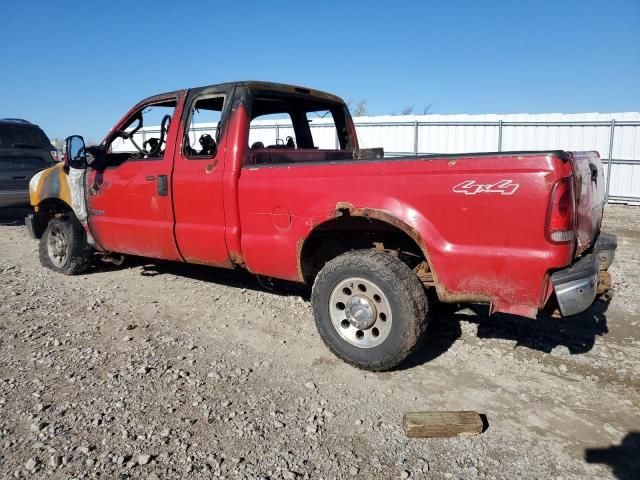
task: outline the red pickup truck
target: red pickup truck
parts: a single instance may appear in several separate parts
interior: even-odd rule
[[[68,137],[65,162],[32,177],[29,194],[35,211],[26,221],[31,234],[40,240],[41,264],[64,274],[84,272],[94,257],[127,254],[228,268],[241,268],[257,274],[310,284],[316,325],[327,346],[342,359],[363,369],[382,370],[396,366],[419,345],[428,319],[429,302],[483,302],[492,310],[534,318],[544,308],[564,316],[580,313],[610,289],[611,281],[607,271],[616,250],[616,237],[600,232],[604,203],[604,177],[597,152],[534,151],[436,155],[384,158],[381,149],[360,149],[351,117],[341,98],[312,89],[262,82],[235,82],[150,96],[132,108],[97,147],[85,147],[82,137]],[[279,134],[265,128],[261,119],[280,119]],[[147,126],[160,124],[159,132],[150,138]]]

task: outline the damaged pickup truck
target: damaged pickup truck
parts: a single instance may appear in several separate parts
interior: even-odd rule
[[[359,368],[384,371],[397,365],[419,346],[433,303],[482,302],[490,305],[490,310],[534,318],[543,308],[563,316],[581,313],[610,290],[609,268],[616,249],[616,237],[600,232],[604,203],[603,169],[597,152],[531,151],[384,158],[381,149],[360,149],[352,119],[343,101],[336,96],[306,88],[262,82],[237,82],[183,90],[150,97],[136,105],[117,123],[99,146],[87,148],[79,135],[67,138],[66,161],[32,177],[29,194],[35,213],[26,220],[31,234],[40,240],[40,260],[44,266],[68,275],[85,271],[95,257],[115,258],[126,254],[245,270],[263,275],[312,285],[312,302],[316,324],[323,341],[338,357]],[[286,119],[273,136],[258,119]],[[156,135],[149,138],[149,125],[161,125]]]

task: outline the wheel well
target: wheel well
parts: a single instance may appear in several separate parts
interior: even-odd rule
[[[38,206],[38,213],[46,217],[48,220],[59,214],[68,215],[66,214],[73,213],[73,211],[69,205],[63,201],[57,198],[50,198],[42,201]]]
[[[414,239],[401,229],[382,220],[366,217],[345,215],[330,220],[316,227],[303,244],[300,255],[300,268],[305,282],[312,283],[318,273],[328,261],[348,251],[360,249],[374,249],[383,250],[396,255],[415,271],[426,286],[430,278],[423,278],[419,270],[429,271],[425,256],[421,249]]]
[[[62,217],[70,215],[75,215],[69,205],[63,201],[57,198],[49,198],[40,202],[34,217],[33,234],[36,238],[40,238],[44,232],[50,220],[55,217]]]

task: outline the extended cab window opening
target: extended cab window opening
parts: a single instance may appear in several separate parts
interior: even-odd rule
[[[226,121],[226,113],[225,108],[227,95],[223,93],[214,93],[199,96],[194,98],[190,105],[186,125],[188,125],[184,132],[182,145],[183,155],[188,159],[209,159],[217,154],[217,149]]]
[[[354,142],[347,127],[348,121],[346,110],[343,104],[305,95],[280,94],[271,92],[254,92],[250,109],[249,154],[244,165],[251,166],[269,164],[348,160],[353,159],[353,150]]]
[[[113,132],[106,144],[106,160],[109,167],[117,166],[129,160],[140,161],[151,161],[163,159],[168,135],[178,101],[177,97],[149,103],[138,108],[122,125],[119,129]]]

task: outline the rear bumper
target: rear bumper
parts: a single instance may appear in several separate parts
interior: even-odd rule
[[[610,278],[607,271],[613,260],[617,246],[616,235],[601,233],[590,253],[584,255],[569,267],[555,272],[551,276],[551,280],[561,315],[566,316],[573,315],[584,311],[592,305],[598,295],[608,295],[610,288]]]

